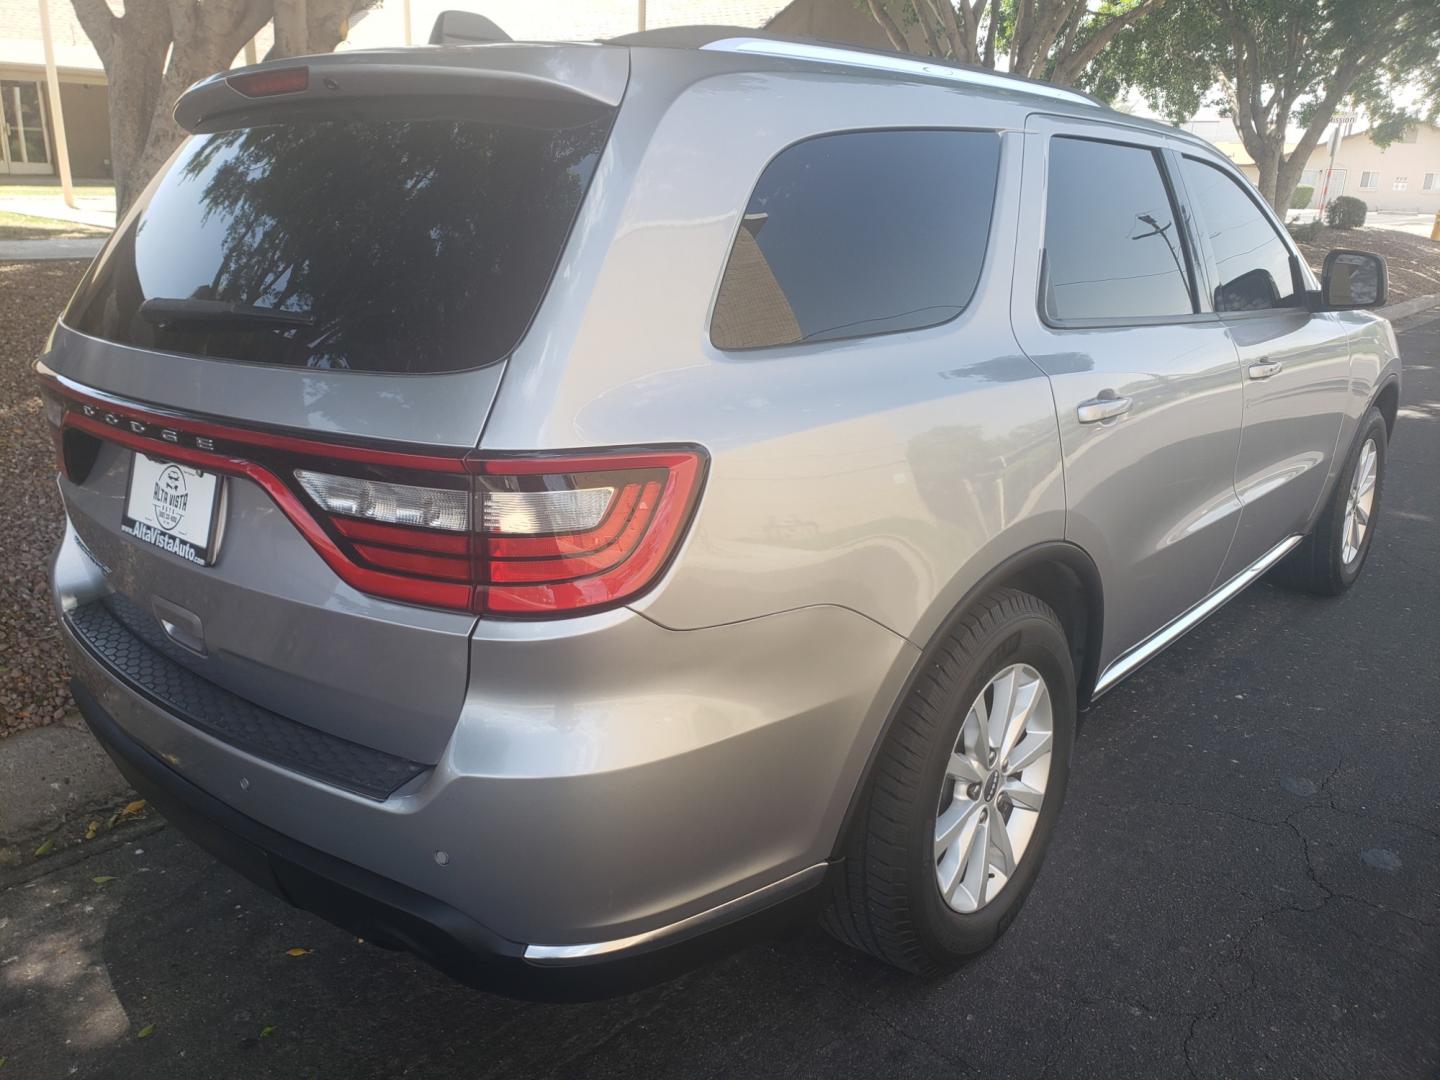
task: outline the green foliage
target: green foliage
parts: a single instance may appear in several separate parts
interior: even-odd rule
[[[1286,227],[1290,234],[1298,243],[1314,243],[1318,238],[1320,232],[1324,226],[1321,221],[1317,220],[1308,223],[1287,225]]]
[[[1330,202],[1325,209],[1325,218],[1328,225],[1335,228],[1351,228],[1363,226],[1368,212],[1368,207],[1361,199],[1349,196],[1340,196]]]
[[[1339,106],[1362,110],[1377,126],[1377,143],[1396,137],[1406,121],[1440,115],[1440,2],[1414,0],[1180,0],[1150,14],[1103,52],[1079,84],[1110,99],[1134,89],[1159,113],[1177,123],[1190,119],[1202,105],[1217,106],[1235,121],[1246,148],[1259,164],[1261,192],[1277,206],[1288,205],[1289,188]],[[1409,114],[1396,103],[1402,97],[1409,102]],[[1283,148],[1296,143],[1288,159]]]
[[[1291,196],[1289,203],[1289,209],[1306,209],[1314,193],[1314,186],[1301,184],[1297,186]]]

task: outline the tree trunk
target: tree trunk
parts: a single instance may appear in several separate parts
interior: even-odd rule
[[[117,209],[123,216],[150,174],[140,165],[156,106],[160,98],[165,59],[172,37],[169,9],[165,3],[130,3],[123,17],[113,16],[104,0],[75,0],[76,15],[95,47],[107,74],[112,173],[116,184]]]

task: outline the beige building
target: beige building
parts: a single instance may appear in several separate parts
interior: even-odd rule
[[[447,9],[471,10],[488,16],[516,40],[593,40],[636,31],[643,8],[647,29],[696,23],[761,28],[797,37],[813,37],[881,48],[889,47],[879,25],[853,0],[646,0],[506,0],[384,0],[352,19],[343,49],[424,44],[437,15]],[[55,175],[54,114],[47,90],[37,0],[0,0],[0,182],[12,177]],[[51,25],[60,85],[60,98],[73,176],[81,180],[111,176],[106,77],[99,59],[75,16],[70,0],[50,0]],[[262,57],[271,39],[268,26],[256,41]]]
[[[53,110],[48,96],[37,0],[0,0],[0,178],[55,175]],[[76,178],[101,178],[110,176],[110,152],[106,82],[100,61],[74,14],[70,0],[50,0],[51,28],[72,173]]]
[[[1433,124],[1417,124],[1409,128],[1401,139],[1382,149],[1374,144],[1363,131],[1341,139],[1331,172],[1329,145],[1322,145],[1313,152],[1301,177],[1301,183],[1315,188],[1310,206],[1319,207],[1322,188],[1327,202],[1341,194],[1361,198],[1370,209],[1440,213],[1440,128]]]

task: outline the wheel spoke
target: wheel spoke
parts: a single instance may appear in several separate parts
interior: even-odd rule
[[[1006,724],[998,749],[999,758],[1002,762],[1007,759],[1025,728],[1043,691],[1043,684],[1037,679],[1023,685],[1019,685],[1017,671],[1015,692],[1012,698],[1011,714]]]
[[[1355,516],[1359,524],[1363,526],[1368,524],[1369,520],[1368,509],[1363,503],[1357,503],[1355,510]]]
[[[973,836],[971,849],[966,858],[966,883],[975,901],[975,909],[983,907],[988,898],[988,884],[990,871],[988,854],[990,846],[991,818],[987,817],[979,823]]]
[[[1053,735],[1049,732],[1030,732],[1013,750],[1008,759],[1008,772],[1014,774],[1022,771],[1050,750],[1053,742]]]
[[[972,748],[972,754],[979,761],[982,768],[988,767],[988,754],[990,746],[990,710],[985,701],[985,696],[983,691],[973,704],[965,726],[969,727],[973,719],[976,729],[976,733]]]
[[[996,811],[990,821],[990,865],[1008,878],[1013,875],[1016,861],[1005,820]]]
[[[947,776],[967,784],[972,783],[983,783],[987,775],[984,766],[978,763],[974,758],[967,754],[956,752],[951,755],[946,772]]]
[[[993,681],[994,692],[990,710],[989,738],[986,747],[993,752],[999,750],[1015,707],[1019,670],[1018,666],[1009,669]]]
[[[1011,778],[1002,783],[1001,790],[1016,806],[1038,812],[1043,802],[1044,793],[1029,785],[1017,778]]]
[[[959,841],[963,860],[963,854],[967,847],[981,808],[983,804],[977,801],[964,799],[957,800],[943,813],[937,818],[934,837],[934,855],[937,860]]]

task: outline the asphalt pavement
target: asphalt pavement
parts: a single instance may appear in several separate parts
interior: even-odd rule
[[[1440,770],[1440,317],[1401,334],[1408,371],[1378,533],[1363,580],[1343,598],[1322,601],[1259,584],[1103,700],[1083,723],[1066,810],[1032,898],[1001,944],[957,974],[934,982],[903,977],[812,932],[741,953],[669,984],[618,1000],[575,1007],[518,1003],[465,990],[406,956],[375,949],[265,895],[165,827],[0,892],[0,1080],[70,1077],[615,1077],[854,1076],[917,1077],[1440,1077]]]

